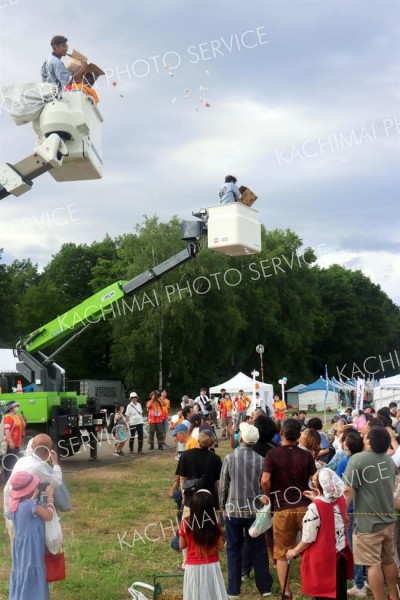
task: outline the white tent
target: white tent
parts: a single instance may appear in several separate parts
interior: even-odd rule
[[[14,357],[13,350],[11,349],[0,349],[0,373],[7,374],[14,374],[18,373],[16,365],[18,361],[19,363],[18,358]]]
[[[379,384],[382,389],[400,389],[400,374],[391,377],[385,378],[380,380]]]
[[[376,409],[378,409],[389,405],[390,402],[395,402],[400,403],[400,374],[390,377],[381,379],[379,382],[379,387],[374,388],[374,404]]]
[[[224,388],[228,393],[236,395],[241,388],[250,398],[252,396],[253,390],[253,379],[241,372],[240,372],[233,377],[234,378],[214,386],[209,389],[209,394],[220,394],[220,390]],[[264,411],[267,406],[272,416],[273,413],[272,405],[273,401],[273,388],[272,384],[256,381],[257,385],[256,391],[260,393],[261,407]]]

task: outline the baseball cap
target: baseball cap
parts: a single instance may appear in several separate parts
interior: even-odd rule
[[[136,392],[131,392],[129,398],[138,397]]]
[[[201,413],[199,413],[191,416],[189,420],[192,424],[200,420],[204,419],[205,416]]]
[[[213,430],[211,426],[207,424],[202,424],[204,425],[200,425],[199,430],[201,432],[208,432],[213,435],[215,435]]]
[[[215,442],[215,437],[213,432],[209,430],[201,430],[203,431],[199,431],[199,435],[198,440],[200,447],[207,448],[211,447]]]
[[[247,445],[254,445],[259,439],[259,431],[254,425],[250,425],[246,422],[242,422],[239,427],[242,440]]]
[[[177,433],[183,432],[187,433],[188,432],[188,428],[185,424],[181,423],[179,424],[178,424],[172,432],[172,436],[176,437]]]

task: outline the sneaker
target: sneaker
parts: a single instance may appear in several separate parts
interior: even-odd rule
[[[266,592],[262,594],[262,597],[268,597],[272,595],[272,592]]]
[[[163,451],[164,449],[164,448],[161,444],[159,447],[158,445],[158,450],[159,450]]]
[[[164,442],[162,445],[163,449],[167,449],[171,447],[169,446]]]
[[[244,582],[249,580],[250,578],[248,574],[243,574],[241,577],[241,581]]]
[[[362,598],[367,596],[367,590],[365,586],[365,585],[360,590],[355,584],[353,587],[347,590],[347,595],[349,596]]]
[[[121,449],[121,451],[118,451],[118,454],[121,456],[125,456],[125,451],[124,453]]]
[[[149,450],[154,450],[154,445],[150,444],[149,446]]]
[[[117,452],[115,451],[113,454],[113,456],[122,456]]]
[[[240,596],[238,596],[228,595],[228,600],[240,600]]]

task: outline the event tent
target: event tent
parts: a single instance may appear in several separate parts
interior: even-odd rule
[[[18,372],[16,365],[18,361],[18,358],[14,356],[12,349],[0,349],[0,374],[17,374]]]
[[[223,387],[228,393],[236,395],[241,388],[246,394],[251,397],[253,392],[253,379],[241,372],[238,372],[234,377],[229,380],[214,386],[209,389],[209,394],[220,394],[220,391]],[[273,388],[272,384],[261,382],[256,380],[257,388],[256,388],[260,395],[261,403],[262,408],[268,407],[270,411],[270,414],[273,414],[272,408],[273,398]]]
[[[400,374],[390,377],[381,379],[379,382],[379,387],[374,388],[374,400],[375,408],[378,409],[389,405],[390,402],[395,402],[400,403]]]
[[[325,404],[326,384],[326,380],[321,376],[318,380],[298,390],[299,396],[299,409],[307,411],[309,406],[311,405],[315,406],[315,410],[319,411],[324,410]],[[338,399],[340,390],[340,386],[332,381],[328,380],[328,394],[326,402],[326,408],[336,409],[338,405]]]
[[[285,394],[286,402],[287,406],[298,407],[299,405],[299,390],[305,387],[304,383],[293,387],[287,390]]]

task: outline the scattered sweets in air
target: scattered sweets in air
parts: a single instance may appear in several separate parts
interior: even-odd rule
[[[163,65],[166,70],[168,70],[170,67],[171,66],[167,63]]]
[[[197,113],[198,111],[198,106],[197,104],[194,108]]]
[[[209,70],[205,70],[205,73],[208,77],[209,75]]]
[[[125,98],[124,97],[121,93],[120,96],[121,98]]]
[[[168,75],[171,77],[174,77],[174,73],[168,71]]]
[[[114,87],[118,84],[117,83],[116,81],[113,81],[112,84]]]
[[[172,100],[172,103],[175,103],[177,99],[175,96]]]

